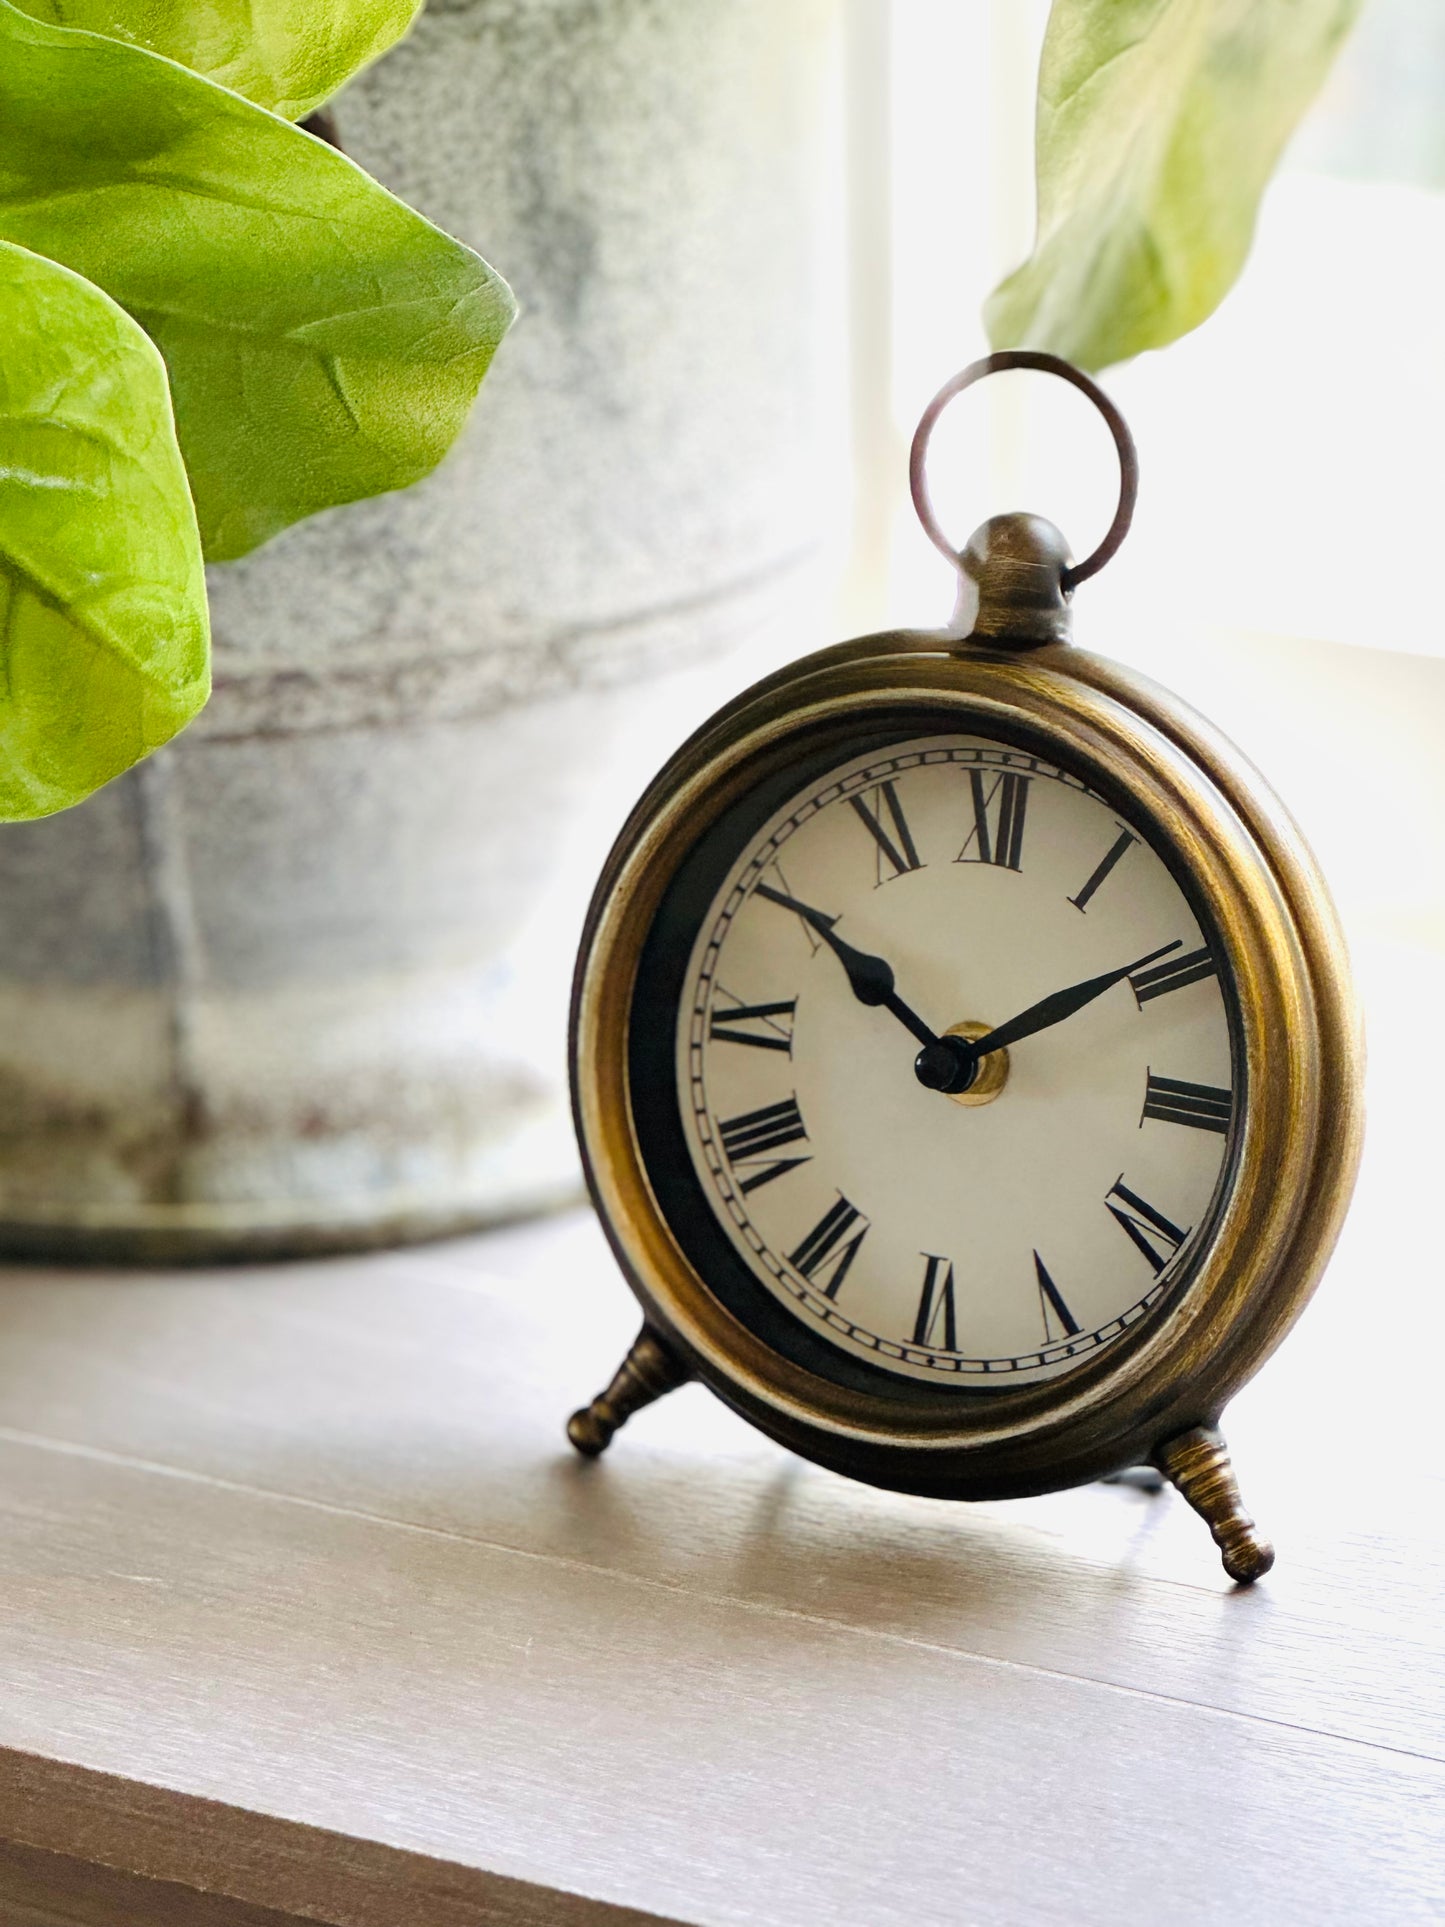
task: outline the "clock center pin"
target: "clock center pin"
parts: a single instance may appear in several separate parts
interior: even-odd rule
[[[980,1106],[994,1101],[1004,1090],[1009,1076],[1010,1062],[1007,1047],[992,1052],[976,1061],[976,1074],[966,1090],[948,1092],[953,1102],[966,1106]],[[970,1043],[986,1035],[994,1026],[975,1020],[966,1020],[949,1026],[943,1035],[959,1037]]]
[[[925,1046],[915,1059],[915,1073],[920,1083],[966,1106],[984,1105],[999,1097],[1006,1084],[1010,1068],[1007,1048],[992,1051],[980,1059],[969,1047],[994,1027],[977,1020],[965,1020],[949,1026],[934,1042]]]

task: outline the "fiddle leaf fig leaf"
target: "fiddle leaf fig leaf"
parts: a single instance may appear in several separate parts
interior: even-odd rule
[[[88,33],[39,23],[0,0],[0,235],[62,262],[109,292],[152,337],[167,362],[178,434],[208,558],[235,558],[316,510],[411,484],[432,469],[458,434],[515,306],[508,286],[478,256],[407,208],[334,148],[163,57]]]
[[[19,0],[24,13],[53,25],[81,29],[128,42],[176,61],[289,120],[303,119],[355,74],[403,36],[420,10],[421,0],[208,0],[201,6],[194,0]]]
[[[174,432],[164,363],[142,330],[106,295],[69,270],[8,243],[0,243],[0,669],[0,821],[39,817],[75,803],[165,742],[201,708],[209,689],[207,607],[198,531]]]
[[[1036,137],[1038,220],[1034,253],[989,297],[984,316],[993,346],[1044,348],[1094,370],[1172,341],[1205,320],[1231,288],[1249,252],[1260,198],[1283,147],[1321,83],[1360,7],[1356,0],[1054,0],[1041,60]]]

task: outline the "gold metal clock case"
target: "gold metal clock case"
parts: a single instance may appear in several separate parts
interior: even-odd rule
[[[769,1436],[821,1465],[886,1488],[959,1499],[1023,1496],[1154,1464],[1208,1521],[1231,1577],[1245,1583],[1267,1571],[1274,1554],[1243,1508],[1217,1422],[1227,1402],[1277,1345],[1307,1301],[1333,1244],[1350,1194],[1361,1136],[1360,1049],[1345,952],[1321,877],[1296,828],[1257,772],[1212,728],[1150,682],[1067,643],[1069,568],[1061,536],[1036,518],[1006,515],[986,524],[963,553],[961,614],[947,632],[894,632],[846,643],[795,663],[728,705],[677,753],[637,805],[599,880],[578,958],[572,1024],[572,1070],[577,1130],[592,1194],[617,1259],[643,1309],[643,1331],[610,1386],[568,1425],[574,1446],[595,1455],[632,1412],[694,1375]],[[994,744],[1000,765],[1051,769],[1114,813],[1122,841],[1143,840],[1167,866],[1205,938],[1227,1011],[1233,1102],[1199,1121],[1223,1140],[1218,1182],[1184,1249],[1155,1238],[1158,1283],[1094,1343],[1069,1316],[1040,1260],[1039,1277],[1064,1319],[1012,1376],[963,1357],[951,1312],[929,1351],[845,1331],[846,1292],[820,1293],[803,1244],[775,1260],[771,1298],[724,1251],[679,1130],[683,1099],[669,1073],[680,1006],[656,1007],[658,983],[683,984],[685,955],[718,902],[716,882],[759,826],[820,773],[948,754],[929,744]],[[946,1049],[958,1051],[962,1102],[1009,1103],[1007,1053],[961,1022],[918,1054],[917,1078],[950,1113]],[[721,848],[701,896],[689,881],[712,842]],[[738,1211],[734,1244],[766,1245]],[[739,902],[761,874],[733,866]],[[788,1291],[812,1303],[808,1319],[781,1307]],[[1209,1106],[1222,1092],[1161,1101]],[[1053,1179],[1043,1167],[1023,1178],[1043,1190]],[[854,983],[863,1003],[885,994]]]

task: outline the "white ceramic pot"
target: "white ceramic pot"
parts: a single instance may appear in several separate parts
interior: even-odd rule
[[[0,832],[0,1246],[43,1256],[200,1258],[302,1250],[436,1233],[556,1202],[578,1182],[562,1084],[566,977],[588,881],[624,804],[681,726],[686,675],[724,681],[733,651],[801,648],[827,494],[820,486],[819,369],[835,359],[831,268],[836,4],[825,0],[434,0],[410,37],[336,103],[342,146],[403,197],[486,254],[512,281],[524,306],[464,437],[436,474],[414,490],[323,515],[212,576],[217,685],[211,707],[179,742],[71,814]]]

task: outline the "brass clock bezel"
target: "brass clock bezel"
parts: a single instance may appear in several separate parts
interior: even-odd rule
[[[681,1362],[765,1433],[816,1462],[883,1487],[960,1498],[1010,1497],[1076,1484],[1148,1458],[1169,1438],[1215,1422],[1226,1403],[1272,1351],[1309,1300],[1348,1205],[1362,1134],[1362,1052],[1346,953],[1324,883],[1300,833],[1258,773],[1207,723],[1146,679],[1064,642],[1022,653],[955,642],[934,633],[893,632],[842,645],[795,663],[736,699],[678,751],[638,804],[603,870],[584,932],[574,988],[571,1041],[574,1111],[589,1187],[614,1251],[650,1325]],[[677,1241],[652,1191],[634,1129],[629,1091],[628,1017],[642,947],[667,884],[699,836],[755,780],[760,759],[783,754],[791,737],[835,719],[860,729],[898,711],[927,712],[937,727],[1043,739],[1065,765],[1102,770],[1185,869],[1229,957],[1248,1095],[1229,1192],[1185,1291],[1169,1310],[1059,1379],[948,1403],[947,1415],[921,1416],[915,1402],[862,1393],[823,1379],[775,1353],[720,1304]]]

